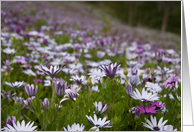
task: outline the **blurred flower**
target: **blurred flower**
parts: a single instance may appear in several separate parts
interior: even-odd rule
[[[140,68],[141,67],[140,63],[139,63],[136,61],[128,61],[125,63],[127,63],[129,67],[136,68]]]
[[[163,114],[165,115],[168,111],[165,106],[163,107],[161,107],[160,110],[162,113]]]
[[[97,104],[97,102],[94,102],[94,106],[96,107],[96,112],[97,110],[99,115],[100,114],[104,113],[107,109],[108,108],[107,104],[103,105],[102,106],[102,102],[100,100]]]
[[[164,93],[164,97],[165,99],[168,95],[171,100],[175,100],[174,95],[173,97],[172,93],[167,94],[169,95],[165,94]],[[176,99],[180,101],[181,99],[182,98],[177,95],[176,96],[178,98]]]
[[[163,118],[162,116],[157,124],[157,120],[155,116],[154,119],[152,115],[151,116],[151,123],[147,118],[146,120],[148,121],[145,121],[149,124],[147,124],[143,122],[142,121],[143,125],[144,126],[152,130],[157,131],[161,131],[164,126],[168,120],[165,120],[163,123]]]
[[[91,72],[87,74],[90,75],[89,77],[96,80],[100,81],[102,84],[102,79],[105,75],[106,76],[104,72],[103,72],[99,69],[93,69],[95,70],[91,70]]]
[[[106,53],[101,51],[97,51],[97,57],[99,58],[103,58]]]
[[[134,108],[129,109],[129,113],[130,112],[133,114],[137,113],[138,111],[139,113],[139,109],[136,107],[132,107]]]
[[[131,96],[132,93],[133,95],[133,87],[130,83],[125,89],[127,93],[127,94]]]
[[[11,86],[13,88],[18,88],[24,85],[24,84],[23,80],[22,82],[17,82],[17,81],[13,83],[9,82],[4,82],[5,84]]]
[[[154,101],[159,99],[160,98],[156,95],[158,94],[147,93],[149,92],[145,91],[145,88],[143,88],[142,92],[142,96],[140,93],[138,89],[136,87],[136,93],[134,90],[133,94],[130,95],[131,97],[142,102]]]
[[[5,60],[7,61],[3,62],[4,66],[2,66],[1,71],[2,72],[6,71],[9,72],[13,70],[13,68],[11,66],[12,62],[9,62],[9,60]]]
[[[81,84],[87,81],[85,76],[81,75],[81,77],[80,77],[77,75],[73,76],[72,75],[70,80],[75,82],[76,83]]]
[[[162,89],[156,82],[155,84],[150,82],[146,82],[145,88],[146,86],[147,88],[147,90],[152,92],[153,93],[157,93],[162,91]]]
[[[35,72],[39,75],[45,75],[45,73],[38,70],[38,71]]]
[[[34,84],[29,85],[28,83],[27,85],[25,85],[24,91],[26,92],[28,96],[35,96],[38,89],[38,88],[37,84],[35,88]]]
[[[113,126],[110,126],[110,120],[106,121],[106,118],[108,117],[106,117],[102,119],[100,117],[98,120],[96,114],[94,114],[94,120],[90,115],[89,118],[86,114],[86,118],[95,126],[91,128],[94,129],[98,127],[100,127],[95,131],[99,131],[99,128],[109,128]]]
[[[62,80],[56,80],[58,81],[54,81],[55,91],[57,96],[60,97],[64,95],[65,93],[65,91],[67,84],[68,83]]]
[[[136,107],[131,107],[133,108],[129,109],[129,113],[130,111],[133,115],[134,114],[138,111],[140,110]]]
[[[18,96],[15,97],[15,96],[11,98],[15,101],[16,104],[18,100],[19,103],[20,104],[24,105],[24,101],[23,103],[24,98],[20,97],[16,97]]]
[[[120,66],[121,65],[116,64],[118,63],[113,64],[113,63],[107,66],[103,65],[99,67],[104,71],[104,73],[107,75],[105,76],[114,77],[117,71]]]
[[[98,90],[98,85],[94,85],[96,86],[92,86],[92,91],[95,92],[100,92],[100,90]]]
[[[140,110],[140,113],[147,115],[156,114],[158,110],[155,110],[155,108],[157,107],[153,106],[148,107],[148,105],[145,107],[144,108],[141,104],[139,108],[139,106],[136,107]]]
[[[21,123],[21,125],[19,121],[17,121],[17,125],[14,121],[13,124],[13,126],[12,126],[8,124],[7,125],[6,127],[2,128],[2,130],[7,131],[37,131],[35,130],[37,126],[33,126],[34,122],[30,123],[32,122],[30,120],[25,126],[25,122],[24,119]]]
[[[64,68],[62,71],[66,73],[67,75],[71,75],[76,73],[77,71],[78,70],[68,68]]]
[[[41,107],[44,111],[45,107],[47,110],[49,106],[49,101],[46,97],[42,103],[42,99],[41,102]]]
[[[24,64],[28,63],[24,60],[22,59],[21,59],[17,59],[17,63]]]
[[[3,50],[4,53],[9,54],[14,54],[16,52],[15,49],[14,49],[7,48]]]
[[[68,124],[67,129],[64,127],[63,126],[64,130],[65,131],[84,131],[85,126],[82,124],[80,126],[79,122],[78,124],[74,123],[75,124],[72,124],[71,128]]]
[[[164,54],[165,53],[161,51],[159,52],[155,52],[155,57],[158,61],[162,60]]]
[[[36,74],[30,69],[29,69],[22,71],[22,72],[29,75],[29,76],[33,75],[31,76],[36,76]]]
[[[27,98],[29,99],[23,100],[24,105],[23,103],[23,105],[27,108],[25,109],[29,109],[28,104],[29,102],[31,105],[32,109],[34,109],[32,104],[32,100],[36,97],[34,96],[30,97]]]
[[[159,102],[150,102],[151,105],[156,107],[156,109],[159,108],[165,107],[165,105],[160,101],[161,102],[157,101]]]
[[[173,130],[173,126],[171,125],[166,125],[165,127],[164,125],[162,131],[176,131],[178,130],[176,129]]]
[[[180,77],[175,77],[176,75],[174,73],[174,75],[167,79],[163,84],[163,86],[167,87],[166,88],[170,87],[170,89],[175,86],[175,82],[178,82],[179,84],[178,78]]]
[[[12,117],[8,116],[6,123],[6,125],[4,126],[8,127],[8,124],[13,127],[13,123],[17,122],[16,121],[16,117],[14,116],[10,116]]]
[[[41,66],[41,68],[39,68],[39,70],[47,74],[48,75],[55,75],[61,71],[63,70],[64,66],[64,65],[60,67],[58,65],[52,66],[51,64],[50,69],[49,69],[45,66]]]
[[[10,90],[8,90],[8,94],[6,93],[2,93],[0,94],[4,97],[3,98],[7,100],[8,98],[12,99],[16,93],[13,93],[12,96]]]
[[[60,103],[64,101],[69,99],[75,101],[76,101],[77,96],[79,96],[78,91],[82,88],[80,87],[79,86],[74,84],[75,85],[69,85],[67,88],[66,86],[64,98],[60,101]]]
[[[140,79],[138,74],[138,70],[134,69],[131,69],[131,71],[129,73],[128,79],[129,78],[128,82],[133,86],[138,86],[140,83]]]
[[[36,82],[38,85],[38,83],[42,83],[43,81],[40,79],[35,80],[35,79],[34,77],[33,82]]]

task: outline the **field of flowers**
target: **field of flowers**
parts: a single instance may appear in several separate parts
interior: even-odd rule
[[[1,130],[10,131],[115,131],[172,131],[181,130],[181,61],[180,46],[180,42],[177,42],[176,46],[168,48],[165,43],[158,45],[157,42],[152,42],[130,34],[130,31],[126,32],[112,32],[111,27],[107,22],[92,25],[88,19],[86,23],[80,22],[77,20],[65,19],[57,21],[45,11],[34,10],[28,7],[15,9],[6,8],[11,2],[5,3],[1,11]],[[51,14],[54,16],[59,14]]]

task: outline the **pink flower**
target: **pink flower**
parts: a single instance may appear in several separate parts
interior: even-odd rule
[[[150,102],[151,105],[156,107],[157,108],[161,108],[166,106],[161,102],[157,101],[159,102]]]
[[[21,59],[17,59],[17,63],[26,64],[27,62],[25,60]]]
[[[178,78],[180,77],[175,77],[175,73],[174,75],[168,78],[163,84],[163,87],[164,85],[167,89],[170,85],[170,89],[175,86],[175,82],[178,82],[179,84]]]
[[[154,109],[157,107],[153,106],[148,107],[148,105],[145,107],[144,108],[141,104],[139,108],[139,106],[136,107],[140,110],[140,113],[147,115],[156,114],[157,112],[155,111],[159,111]]]
[[[40,83],[44,82],[40,79],[37,79],[37,84]],[[36,81],[34,77],[33,82],[35,82]]]

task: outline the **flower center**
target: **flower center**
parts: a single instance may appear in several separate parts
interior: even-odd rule
[[[143,98],[141,100],[142,102],[146,102],[147,100]]]
[[[159,131],[161,129],[157,126],[153,127],[154,130]]]

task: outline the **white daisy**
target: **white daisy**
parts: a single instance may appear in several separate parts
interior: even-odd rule
[[[150,82],[146,82],[145,88],[146,86],[147,88],[147,90],[152,92],[153,93],[157,93],[162,91],[162,89],[156,82],[155,84]]]
[[[142,102],[154,101],[159,99],[159,96],[158,98],[157,93],[147,93],[149,92],[145,91],[145,88],[143,88],[142,93],[141,95],[139,91],[136,87],[136,93],[134,90],[132,95],[131,93],[130,95],[131,97]]]
[[[4,53],[9,54],[14,54],[16,52],[15,49],[5,48],[3,51]]]
[[[45,66],[41,66],[41,68],[39,68],[39,70],[47,74],[48,75],[54,75],[60,72],[64,67],[64,66],[59,67],[58,65],[52,66],[51,64],[50,69],[49,69]]]
[[[101,51],[98,51],[97,54],[98,59],[99,58],[103,58],[106,53]]]
[[[94,114],[94,120],[90,115],[89,118],[86,114],[86,118],[95,126],[90,129],[94,129],[97,128],[96,132],[97,131],[99,131],[99,128],[109,128],[113,126],[110,126],[110,120],[106,121],[106,118],[108,117],[106,117],[102,119],[100,117],[98,120],[96,114]]]
[[[17,81],[13,83],[9,82],[4,82],[5,84],[11,86],[13,88],[18,88],[24,85],[24,84],[23,80],[22,82],[17,82]]]
[[[104,113],[107,109],[108,108],[107,104],[103,105],[102,106],[102,102],[100,100],[97,104],[97,102],[94,102],[95,108],[96,106],[96,112],[97,110],[99,115],[100,114]]]
[[[75,124],[72,124],[71,128],[68,124],[67,129],[64,127],[63,126],[64,130],[65,131],[84,131],[85,126],[82,124],[80,126],[79,122],[78,124],[74,123]]]
[[[102,79],[105,75],[106,76],[104,72],[103,72],[99,69],[92,69],[90,73],[87,75],[91,75],[89,77],[96,80],[100,81],[102,84]]]
[[[36,76],[36,73],[31,70],[32,69],[28,69],[23,71],[22,72],[29,75]]]
[[[76,76],[71,76],[70,80],[75,82],[79,84],[82,84],[86,82],[87,81],[85,76],[83,75],[82,74],[80,78],[78,75],[74,75]]]
[[[167,125],[163,127],[163,131],[176,131],[178,130],[176,129],[173,130],[173,126],[171,125]]]
[[[143,125],[144,126],[152,130],[158,131],[162,131],[162,130],[164,126],[167,122],[169,120],[165,120],[163,123],[163,118],[162,116],[157,124],[157,120],[155,116],[154,118],[151,114],[151,121],[148,120],[148,118],[146,122],[149,124],[147,124],[143,122],[142,121]]]
[[[30,120],[25,126],[25,122],[24,119],[21,123],[21,125],[19,121],[17,121],[17,125],[15,122],[13,122],[13,126],[12,126],[8,124],[7,123],[7,127],[2,128],[2,130],[7,131],[37,131],[35,130],[37,126],[33,126],[34,122],[30,123],[32,122]]]
[[[79,95],[78,91],[82,88],[75,84],[71,85],[70,84],[67,88],[66,86],[64,98],[60,101],[60,103],[64,101],[69,99],[75,101],[76,101],[76,99]]]
[[[78,70],[68,68],[64,68],[62,71],[69,75],[75,74],[77,71]]]
[[[94,85],[96,86],[92,86],[92,91],[95,92],[100,92],[100,90],[98,90],[98,85]]]

